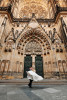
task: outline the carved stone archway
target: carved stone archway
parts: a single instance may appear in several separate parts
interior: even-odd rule
[[[22,34],[20,38],[19,36],[20,40],[19,38],[17,44],[17,49],[20,53],[21,55],[21,52],[24,57],[24,59],[27,59],[26,56],[29,55],[28,57],[30,56],[30,58],[29,58],[31,61],[31,59],[30,59],[32,56],[32,68],[33,67],[36,69],[37,64],[34,64],[38,62],[38,59],[41,64],[41,68],[40,69],[42,68],[42,72],[44,68],[44,64],[45,58],[44,60],[44,55],[46,51],[50,51],[51,50],[51,46],[50,42],[49,37],[45,36],[47,35],[39,31],[36,31],[36,29],[28,31],[27,31],[27,32]],[[37,62],[35,61],[37,58]],[[24,65],[26,64],[25,62]],[[41,75],[43,75],[42,73]],[[25,70],[25,67],[24,68]]]
[[[21,52],[22,51],[24,56],[25,52],[25,47],[30,41],[34,41],[32,42],[37,41],[37,44],[38,42],[40,46],[41,44],[42,49],[42,53],[40,54],[44,54],[44,50],[49,49],[47,50],[51,50],[51,39],[50,41],[49,37],[45,36],[47,35],[39,31],[37,31],[34,29],[35,30],[26,31],[28,32],[24,33],[18,38],[17,43],[17,49]],[[22,50],[21,51],[21,49],[22,49]]]

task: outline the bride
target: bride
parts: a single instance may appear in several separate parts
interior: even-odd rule
[[[27,77],[30,81],[28,85],[31,89],[32,86],[32,82],[35,81],[39,81],[43,80],[43,77],[42,77],[36,73],[34,68],[32,67],[28,68],[31,70],[25,72],[27,72]]]

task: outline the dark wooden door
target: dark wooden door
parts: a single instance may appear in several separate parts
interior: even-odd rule
[[[43,77],[43,57],[42,59],[41,55],[37,55],[35,58],[35,65],[36,73],[39,75]]]
[[[31,55],[26,55],[26,57],[24,59],[24,78],[28,77],[27,76],[26,70],[27,72],[31,66],[32,68],[32,59]]]

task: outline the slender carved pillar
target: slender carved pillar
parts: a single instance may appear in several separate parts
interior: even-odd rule
[[[36,55],[31,55],[32,57],[32,66],[35,70],[35,59]]]

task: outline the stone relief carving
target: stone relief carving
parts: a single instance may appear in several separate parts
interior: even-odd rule
[[[37,53],[39,53],[43,52],[42,51],[41,45],[37,42],[36,41],[32,41],[30,42],[26,45],[25,52],[26,53],[31,53],[31,54],[39,52]]]

